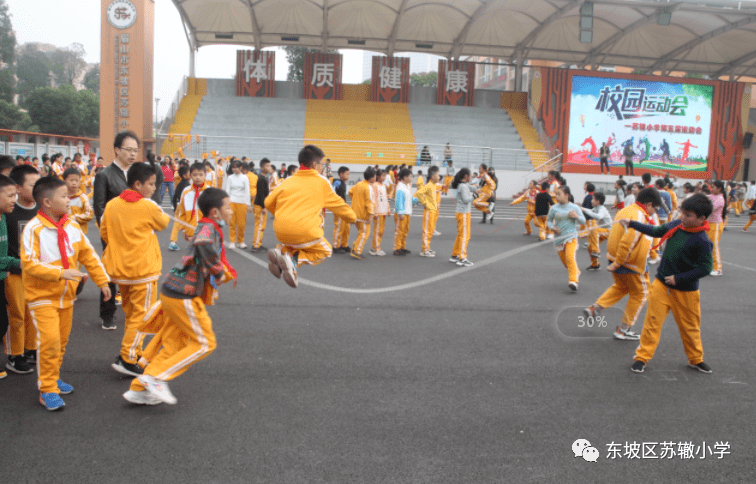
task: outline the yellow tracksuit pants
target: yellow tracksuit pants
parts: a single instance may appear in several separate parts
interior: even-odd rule
[[[144,337],[148,333],[144,332],[145,325],[144,318],[152,306],[156,303],[158,295],[157,280],[141,284],[119,284],[122,301],[122,307],[126,316],[124,326],[124,335],[120,352],[121,358],[128,363],[135,364],[141,356]]]
[[[540,228],[538,224],[539,224],[537,217],[535,217],[534,213],[530,211],[528,211],[525,218],[524,223],[526,231],[525,233],[529,235],[532,233],[531,224],[530,226],[531,221],[533,222],[536,227],[536,228]]]
[[[596,221],[592,219],[588,219],[585,224],[579,226],[579,234],[580,238],[586,238],[590,237],[590,228],[591,228],[597,225]]]
[[[479,196],[474,200],[473,204],[475,208],[487,214],[489,213],[489,204],[488,199],[489,201],[491,195],[485,192],[481,192]]]
[[[728,205],[728,210],[733,210],[737,216],[739,216],[741,211],[742,202],[741,201],[733,200],[735,201],[730,201]]]
[[[352,251],[361,256],[365,245],[368,239],[369,239],[371,223],[369,220],[366,222],[360,221],[358,220],[355,224],[357,228],[358,232],[356,240],[353,244]]]
[[[73,306],[63,309],[58,309],[44,301],[31,304],[29,309],[31,319],[36,329],[38,350],[37,359],[38,387],[41,393],[59,393],[57,382],[60,377],[60,370],[72,327]]]
[[[382,239],[385,231],[385,225],[386,215],[379,215],[374,222],[372,243],[371,247],[373,251],[380,251]]]
[[[230,223],[229,224],[229,236],[230,242],[234,243],[243,244],[244,242],[247,218],[247,205],[238,203],[230,203],[233,211]]]
[[[395,235],[394,250],[401,250],[406,249],[406,240],[409,232],[410,226],[410,215],[403,215],[403,219],[399,221],[399,216],[395,214],[394,216],[395,226]]]
[[[547,223],[547,219],[548,215],[544,215],[542,216],[537,216],[535,223],[539,229],[539,237],[541,241],[545,240],[547,236],[554,232],[548,228]]]
[[[589,248],[588,248],[591,259],[591,265],[595,267],[599,266],[600,248],[600,244],[609,238],[610,230],[607,228],[597,228],[594,224],[588,238],[589,244]]]
[[[751,224],[755,221],[756,221],[756,214],[749,216],[749,220],[744,226],[743,231],[747,231]]]
[[[438,211],[432,211],[426,209],[423,213],[423,221],[422,244],[422,251],[425,252],[430,251],[430,247],[433,234],[435,230]]]
[[[178,239],[178,234],[182,227],[178,220],[179,220],[179,216],[178,209],[174,212],[174,217],[175,219],[173,223],[173,226],[171,234],[170,241],[175,243]]]
[[[254,205],[253,209],[255,224],[253,242],[253,248],[259,248],[262,244],[264,233],[267,223],[267,218],[262,212],[263,208],[258,205]]]
[[[296,245],[282,245],[280,249],[283,254],[288,254],[291,256],[297,255],[297,268],[305,264],[312,265],[316,265],[332,255],[332,249],[330,245],[324,237],[307,243]]]
[[[568,271],[569,277],[569,282],[579,283],[579,279],[580,271],[577,266],[576,259],[576,253],[578,246],[578,239],[573,239],[561,245],[556,247],[557,252],[562,262]]]
[[[457,226],[457,233],[451,256],[463,259],[467,259],[467,247],[470,239],[471,229],[470,222],[471,224],[471,212],[465,213],[456,213],[455,215]]]
[[[189,299],[177,299],[161,296],[162,311],[167,322],[160,333],[162,348],[146,368],[144,373],[162,381],[170,381],[182,374],[195,363],[205,358],[216,349],[216,339],[212,327],[212,322],[207,313],[206,308],[200,297]],[[142,391],[146,388],[135,378],[131,384],[131,390]]]
[[[608,308],[613,306],[628,294],[628,301],[623,314],[622,323],[629,327],[633,326],[636,322],[648,298],[648,273],[643,275],[635,273],[617,274],[612,272],[614,283],[599,298],[595,304],[603,308]]]
[[[9,324],[4,340],[5,352],[9,355],[19,356],[26,350],[37,350],[37,344],[36,329],[31,319],[28,307],[24,298],[24,289],[21,275],[12,274],[8,274],[5,283],[5,293],[6,295]]]
[[[453,180],[453,177],[449,176],[445,176],[443,181],[442,192],[444,194],[448,194],[448,192],[450,185]]]
[[[712,242],[713,270],[716,271],[721,271],[722,269],[720,249],[720,241],[724,228],[724,223],[709,223],[710,228],[706,231],[707,235]]]
[[[351,224],[347,222],[337,215],[334,214],[334,226],[333,247],[337,248],[341,248],[348,247],[349,245],[348,241],[350,233]]]
[[[656,349],[659,343],[663,324],[667,316],[671,310],[677,324],[689,363],[694,365],[704,361],[700,330],[700,291],[680,291],[666,287],[660,280],[655,278],[650,289],[648,306],[639,344],[634,359],[646,363],[653,358]]]
[[[161,299],[158,299],[148,311],[144,318],[142,332],[146,335],[150,334],[154,335],[148,344],[144,349],[141,357],[137,362],[144,368],[148,363],[154,359],[162,346],[162,332],[165,327],[170,326],[165,324],[165,319]]]

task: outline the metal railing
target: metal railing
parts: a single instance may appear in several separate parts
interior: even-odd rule
[[[172,124],[175,120],[175,115],[179,108],[181,101],[186,94],[188,89],[188,80],[187,76],[183,76],[183,77],[172,102],[167,111],[160,128],[156,141],[156,149],[159,154],[162,142],[166,137],[160,138],[160,133],[168,133]]]
[[[370,141],[334,140],[295,138],[271,138],[192,135],[189,142],[187,135],[159,133],[157,136],[160,144],[171,136],[175,139],[183,139],[182,146],[183,156],[188,159],[201,159],[209,156],[215,151],[219,157],[235,156],[240,158],[244,155],[255,161],[265,157],[275,163],[296,163],[298,153],[305,144],[314,144],[321,147],[334,164],[412,164],[443,165],[445,144],[425,144],[412,142],[402,143]],[[482,162],[499,170],[533,170],[530,154],[547,154],[547,152],[529,150],[457,145],[452,145],[452,159],[457,167],[476,167]],[[423,147],[427,147],[430,154],[430,161],[420,159]]]

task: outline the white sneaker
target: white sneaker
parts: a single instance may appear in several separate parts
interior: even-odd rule
[[[376,256],[378,255],[377,251],[371,249],[369,252],[370,255]]]
[[[290,287],[295,288],[298,286],[298,277],[295,264],[289,254],[282,254],[277,249],[277,263],[282,272],[282,276],[285,281]]]
[[[420,254],[419,255],[423,257],[435,257],[435,254],[434,254],[429,251],[425,251],[427,252],[420,252]]]
[[[147,390],[141,391],[134,391],[130,390],[123,394],[124,399],[131,403],[141,405],[157,405],[163,403],[163,401],[148,391]]]
[[[387,254],[384,251],[380,250],[378,251],[377,251],[375,255],[380,256],[384,256]]]
[[[241,249],[246,249],[249,247],[244,243],[240,243],[239,245],[238,243],[238,248]]]
[[[437,231],[434,231],[433,234],[434,236],[438,236],[442,234],[441,233]]]
[[[648,261],[649,264],[654,265],[660,262],[661,258],[657,256],[656,258],[650,259]]]
[[[721,271],[717,271],[715,270],[710,273],[711,276],[722,276],[723,274],[723,272]]]
[[[568,285],[569,289],[574,292],[576,292],[578,289],[578,283],[574,282],[569,282]]]
[[[553,234],[548,234],[547,239],[554,239],[555,235],[552,233]]]
[[[474,265],[472,262],[466,259],[460,259],[456,264],[457,266],[464,267],[470,267]]]
[[[228,243],[227,247],[230,249],[234,249],[236,248],[236,244],[232,242]]]
[[[140,375],[137,380],[144,385],[148,392],[150,393],[160,400],[168,404],[172,405],[177,403],[177,400],[170,390],[168,384],[149,375]]]
[[[460,261],[461,259],[457,256],[452,256],[449,260],[449,262],[454,263],[456,263]]]

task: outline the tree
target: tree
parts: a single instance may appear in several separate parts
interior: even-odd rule
[[[36,89],[27,97],[26,102],[32,121],[39,127],[41,132],[62,135],[74,136],[79,134],[80,124],[76,110],[76,92],[74,87],[70,85],[64,85],[57,89],[49,88]]]
[[[287,55],[287,60],[289,63],[287,78],[288,81],[304,81],[304,61],[305,53],[310,52],[317,53],[322,51],[320,50],[293,46],[283,47]],[[338,53],[338,51],[329,51],[330,54]]]
[[[85,75],[83,81],[85,88],[90,90],[99,96],[100,88],[100,64],[96,63]]]
[[[79,135],[94,137],[99,137],[99,98],[94,91],[88,89],[76,92],[76,97],[75,112],[79,122]]]
[[[428,73],[418,73],[410,75],[410,85],[416,87],[436,87],[438,82],[438,76],[437,72],[430,72]]]
[[[0,99],[11,102],[13,98],[13,88],[15,83],[14,74],[15,69],[14,65],[14,61],[16,42],[15,36],[5,0],[0,0]]]
[[[17,130],[22,129],[23,125],[24,117],[26,114],[21,111],[19,107],[4,100],[0,100],[0,129],[15,129]]]
[[[52,68],[52,64],[46,55],[33,46],[24,46],[19,52],[17,73],[18,79],[18,83],[16,87],[16,91],[19,95],[21,104],[25,106],[24,101],[36,88],[50,87],[50,72]]]
[[[84,61],[85,51],[81,43],[75,43],[70,46],[62,49],[57,49],[52,56],[52,70],[58,85],[68,84],[73,85],[75,81],[80,75],[86,66],[86,62]]]

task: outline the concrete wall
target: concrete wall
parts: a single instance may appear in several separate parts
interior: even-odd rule
[[[304,86],[302,82],[286,81],[275,81],[275,90],[276,98],[303,99],[304,97]]]
[[[235,80],[231,79],[207,79],[207,95],[214,97],[235,97]]]
[[[480,107],[501,108],[501,97],[502,91],[490,90],[476,90],[475,93],[474,107]]]
[[[409,93],[409,104],[426,104],[435,105],[437,97],[437,87],[412,87],[411,85]]]

